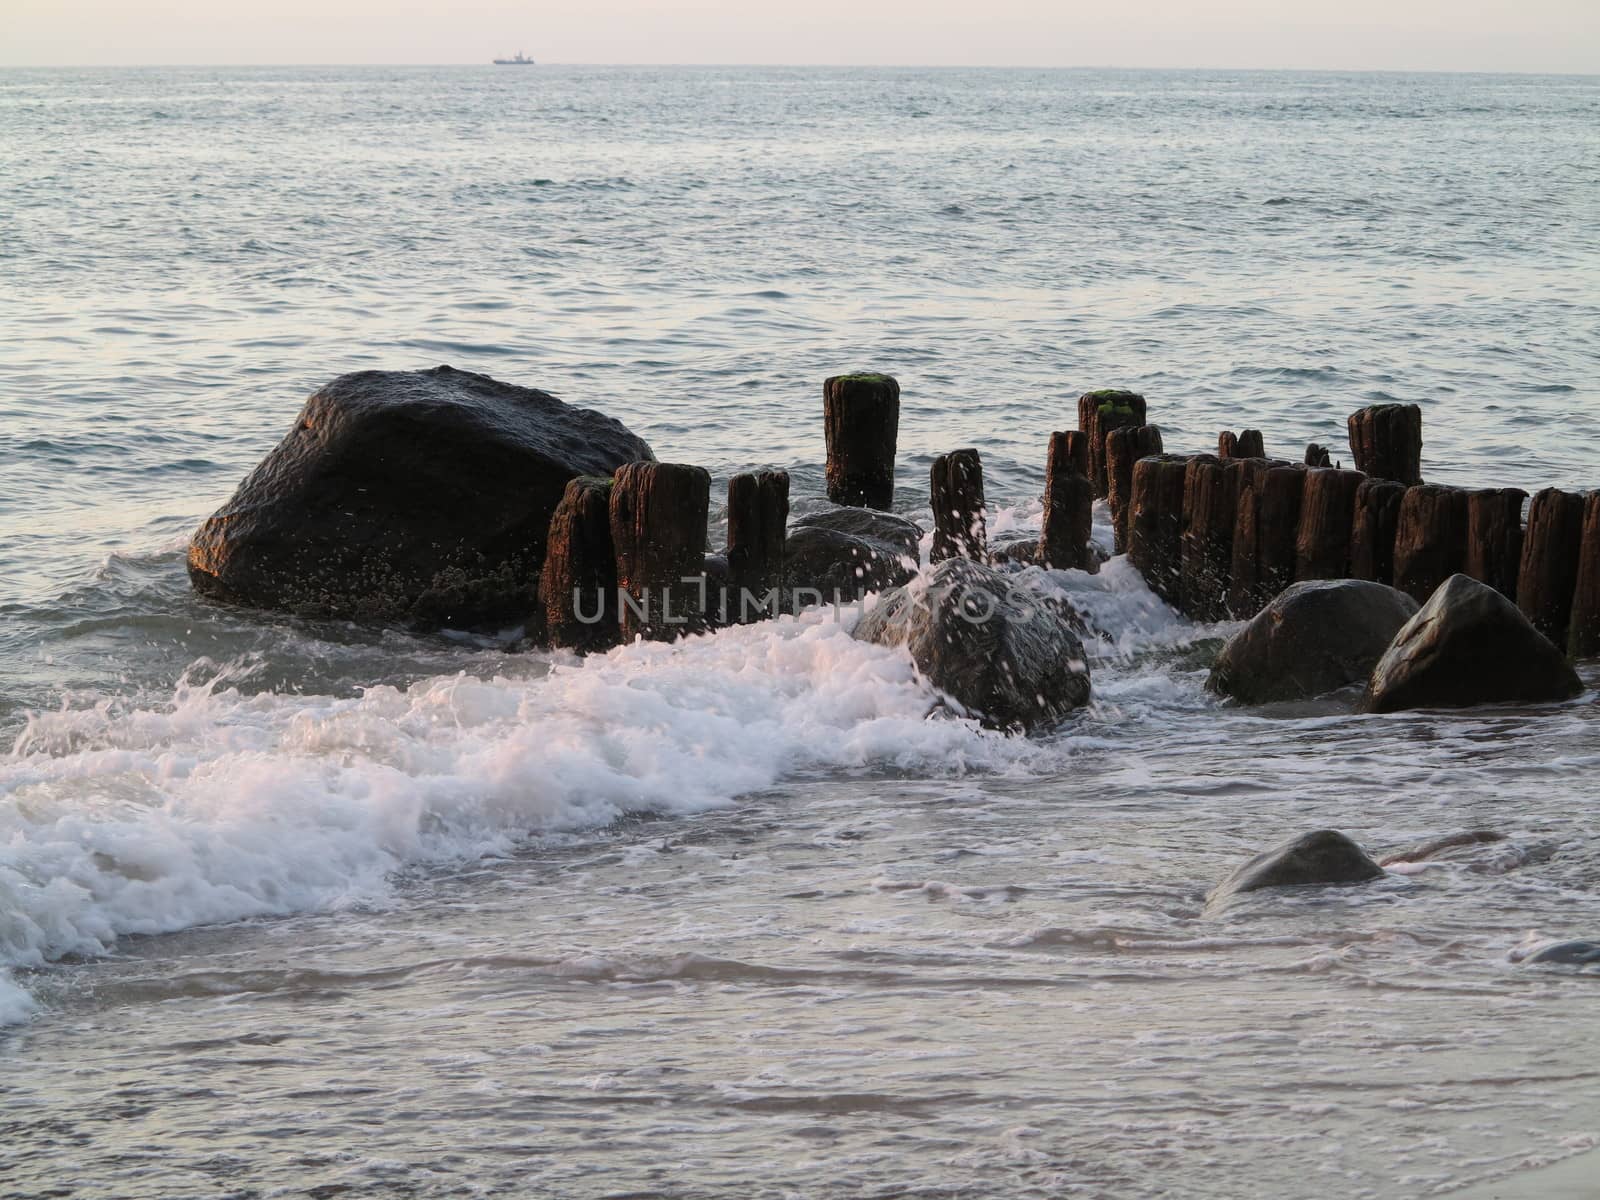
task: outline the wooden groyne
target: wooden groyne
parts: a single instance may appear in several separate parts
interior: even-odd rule
[[[1334,466],[1330,450],[1313,442],[1301,464],[1265,459],[1259,431],[1220,432],[1217,456],[1163,454],[1159,443],[1132,464],[1132,498],[1126,518],[1117,509],[1119,451],[1136,433],[1124,424],[1106,434],[1114,530],[1153,591],[1197,620],[1252,617],[1292,581],[1351,578],[1388,583],[1424,602],[1450,575],[1463,572],[1515,600],[1540,632],[1575,655],[1600,654],[1600,492],[1583,495],[1548,488],[1534,496],[1523,524],[1524,491],[1514,488],[1468,489],[1424,483],[1421,476],[1421,412],[1416,405],[1380,405],[1357,411],[1347,421],[1352,455],[1360,470]],[[1086,401],[1078,406],[1091,440],[1097,435]]]
[[[1385,582],[1423,601],[1452,574],[1467,573],[1518,603],[1537,628],[1576,656],[1600,653],[1600,495],[1541,490],[1522,513],[1528,494],[1518,488],[1468,489],[1425,483],[1421,476],[1422,414],[1416,405],[1374,405],[1351,414],[1347,424],[1354,469],[1338,465],[1330,448],[1312,442],[1300,463],[1267,458],[1261,430],[1220,431],[1214,453],[1170,453],[1142,395],[1122,388],[1085,392],[1077,402],[1078,427],[1048,437],[1040,543],[1020,559],[1056,569],[1096,570],[1101,556],[1090,540],[1094,498],[1108,500],[1115,552],[1125,552],[1158,597],[1201,622],[1251,618],[1294,581],[1349,579]],[[700,467],[634,462],[607,479],[574,479],[552,520],[542,594],[552,643],[582,650],[770,617],[789,609],[785,546],[790,478],[780,469],[735,475],[729,484],[727,555],[707,558],[704,535],[710,477]],[[892,506],[901,388],[891,375],[862,373],[829,377],[823,386],[827,494],[837,505],[886,510]],[[978,449],[961,448],[934,458],[928,490],[934,519],[931,558],[989,561],[983,467]],[[707,575],[722,589],[722,598],[707,596]]]

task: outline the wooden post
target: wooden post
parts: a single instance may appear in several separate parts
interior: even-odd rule
[[[965,557],[981,562],[986,560],[986,535],[983,478],[980,456],[976,449],[966,448],[935,458],[930,471],[931,502],[935,523],[930,559],[933,564],[954,557]]]
[[[1083,433],[1059,432],[1050,435],[1040,543],[1040,557],[1046,566],[1056,569],[1096,570],[1098,564],[1089,549],[1092,521],[1093,487],[1087,476],[1087,438]]]
[[[1217,457],[1224,460],[1240,458],[1265,458],[1263,437],[1259,430],[1246,429],[1237,434],[1226,429],[1219,434]]]
[[[551,519],[540,587],[550,645],[585,652],[602,651],[616,644],[620,638],[616,566],[609,516],[612,479],[580,476],[569,481]]]
[[[1254,458],[1231,462],[1228,469],[1236,473],[1236,517],[1227,607],[1235,618],[1251,619],[1294,579],[1298,526],[1305,472],[1304,465]]]
[[[1133,474],[1134,464],[1140,459],[1162,453],[1164,448],[1159,427],[1150,425],[1124,427],[1114,430],[1107,435],[1105,443],[1108,500],[1114,533],[1114,553],[1127,553],[1131,532]]]
[[[1225,471],[1230,478],[1229,487],[1235,499],[1235,519],[1227,601],[1229,614],[1235,617],[1253,617],[1260,608],[1257,595],[1258,567],[1259,484],[1266,471],[1275,464],[1260,458],[1234,458],[1226,461]]]
[[[1329,451],[1324,447],[1316,443],[1311,443],[1307,446],[1304,458],[1305,465],[1312,468],[1332,468],[1333,464]]]
[[[1577,583],[1585,504],[1582,496],[1551,488],[1535,493],[1530,504],[1517,587],[1517,603],[1532,624],[1560,648],[1567,647],[1571,611]]]
[[[1408,488],[1401,501],[1397,518],[1394,551],[1394,586],[1424,604],[1441,583],[1462,570],[1465,561],[1467,510],[1466,494],[1458,488],[1430,485],[1417,485]]]
[[[1224,460],[1208,455],[1197,456],[1189,461],[1185,478],[1181,542],[1180,608],[1193,619],[1210,622],[1225,619],[1232,558],[1232,545],[1236,516],[1236,475],[1228,470]]]
[[[1348,418],[1348,433],[1355,467],[1372,477],[1398,481],[1409,486],[1421,483],[1420,463],[1422,440],[1422,423],[1420,407],[1414,404],[1380,404],[1359,410]]]
[[[1522,507],[1528,495],[1519,488],[1470,490],[1467,499],[1467,537],[1463,573],[1491,586],[1515,602],[1522,551]]]
[[[1073,469],[1079,474],[1087,478],[1091,477],[1089,446],[1090,442],[1089,435],[1081,431],[1067,431],[1052,435],[1051,456],[1053,461],[1055,453],[1054,438],[1058,436],[1063,439],[1064,452]]]
[[[1189,456],[1163,454],[1140,459],[1134,466],[1131,534],[1128,553],[1131,561],[1155,593],[1170,604],[1176,605],[1180,600],[1184,490]]]
[[[724,620],[734,624],[746,624],[780,613],[784,557],[789,506],[789,476],[780,469],[734,475],[729,481],[727,554],[729,581]]]
[[[610,526],[615,550],[623,640],[668,640],[704,627],[704,567],[710,476],[700,467],[668,463],[640,462],[623,465],[616,473],[610,500]]]
[[[1259,489],[1259,508],[1257,522],[1257,582],[1259,606],[1263,607],[1294,582],[1299,521],[1307,472],[1302,464],[1273,465],[1261,478]]]
[[[1347,578],[1349,574],[1351,544],[1354,525],[1356,495],[1366,477],[1357,471],[1317,467],[1306,472],[1301,513],[1297,531],[1295,577],[1297,581]]]
[[[1589,658],[1600,654],[1600,490],[1586,495],[1581,548],[1571,616],[1568,649],[1573,658]]]
[[[1349,577],[1392,585],[1394,578],[1394,555],[1399,509],[1407,488],[1397,481],[1366,478],[1358,487],[1355,495],[1350,551]]]
[[[884,374],[862,373],[829,377],[824,383],[824,417],[827,454],[826,479],[828,498],[836,504],[871,507],[888,511],[892,506],[899,406],[899,385],[894,378]]]
[[[1109,495],[1108,487],[1105,442],[1106,435],[1115,428],[1146,425],[1147,408],[1144,396],[1124,389],[1102,389],[1086,393],[1078,399],[1079,429],[1089,435],[1089,475],[1097,497]]]

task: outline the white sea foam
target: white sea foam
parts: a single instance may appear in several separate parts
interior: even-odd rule
[[[672,644],[635,644],[602,656],[510,657],[502,677],[433,676],[403,688],[375,686],[356,698],[243,692],[240,667],[199,671],[165,705],[135,709],[111,700],[32,715],[0,769],[0,969],[41,965],[67,954],[103,954],[121,935],[167,933],[200,924],[384,902],[393,872],[407,864],[457,861],[505,853],[530,838],[605,825],[628,813],[686,814],[721,806],[802,771],[869,769],[941,773],[1033,768],[1057,759],[1065,747],[1004,736],[946,716],[929,719],[935,698],[903,652],[853,641],[854,611],[825,609]],[[1099,625],[1130,632],[1095,648],[1117,657],[1136,643],[1162,645],[1190,626],[1157,601],[1119,558],[1100,574],[1028,571],[1030,584],[1063,592]],[[32,1001],[0,975],[0,1022],[25,1017]],[[1114,695],[1127,684],[1100,675],[1096,685]]]
[[[402,690],[377,686],[356,699],[241,693],[227,675],[180,689],[169,707],[122,711],[111,703],[32,716],[0,771],[0,963],[35,966],[63,955],[103,953],[120,935],[168,932],[198,924],[379,902],[396,867],[505,852],[527,837],[604,825],[629,812],[689,813],[723,805],[799,770],[880,767],[947,772],[1021,765],[1040,748],[951,719],[927,720],[932,698],[902,653],[856,642],[828,610],[671,645],[640,644],[581,661],[564,657],[538,678],[433,677]],[[0,983],[0,1020],[26,1015],[27,995]]]

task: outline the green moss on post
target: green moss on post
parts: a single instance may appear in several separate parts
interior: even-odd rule
[[[1082,394],[1078,401],[1079,429],[1089,435],[1089,476],[1096,496],[1105,498],[1109,493],[1105,444],[1106,435],[1113,429],[1146,424],[1147,403],[1142,395],[1125,389],[1098,389]]]

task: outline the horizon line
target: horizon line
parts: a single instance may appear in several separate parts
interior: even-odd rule
[[[701,62],[589,62],[538,60],[528,65],[558,68],[734,69],[989,71],[1051,71],[1206,72],[1401,75],[1501,75],[1600,78],[1600,70],[1572,70],[1465,67],[1344,67],[1195,65],[1171,66],[1105,64],[879,63],[774,62],[727,61]],[[401,61],[337,62],[110,62],[0,63],[0,70],[80,70],[103,69],[138,70],[220,69],[387,68],[457,68],[502,65],[491,59],[441,62]]]

